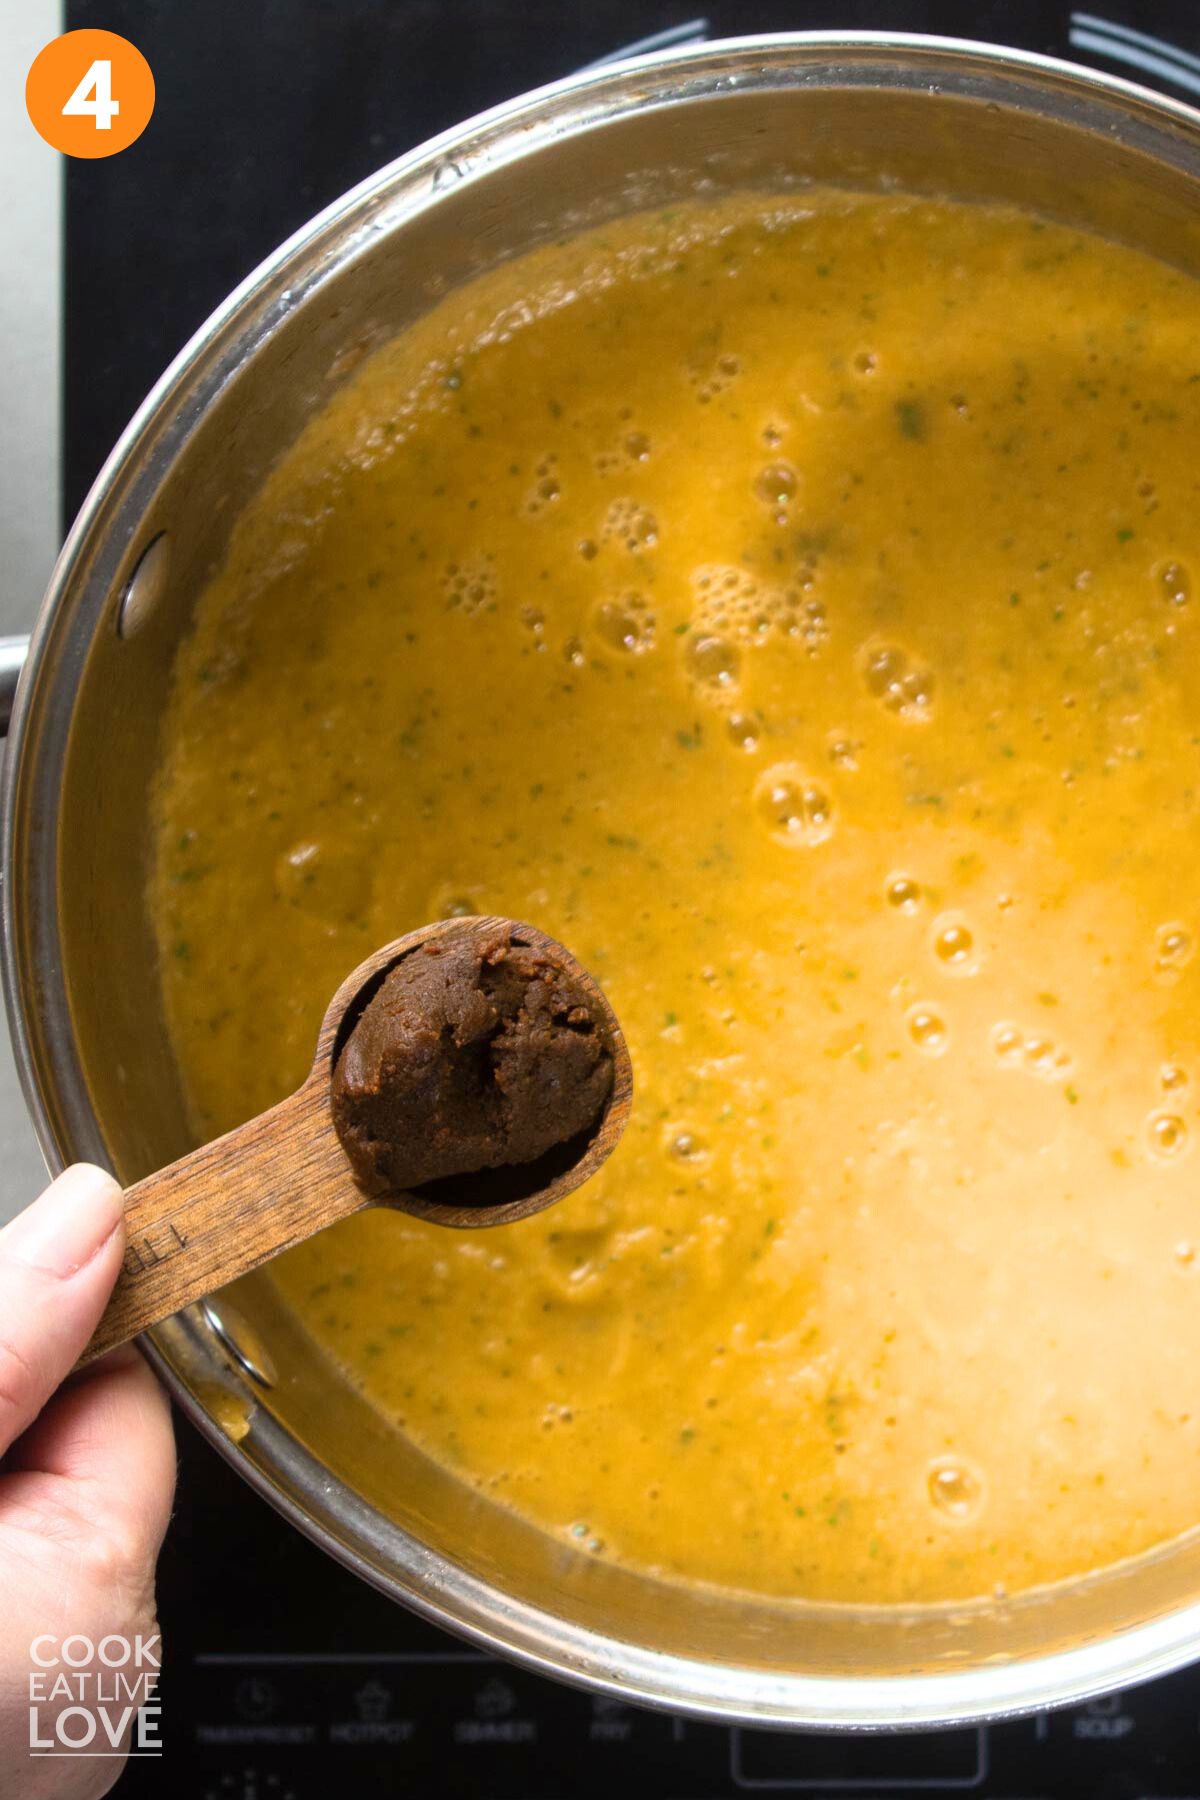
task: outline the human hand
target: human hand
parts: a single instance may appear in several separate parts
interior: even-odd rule
[[[97,1645],[111,1635],[156,1646],[154,1569],[174,1495],[175,1459],[168,1404],[144,1360],[128,1345],[68,1379],[101,1315],[122,1264],[124,1225],[121,1190],[109,1175],[87,1164],[71,1167],[0,1234],[0,1792],[9,1800],[94,1800],[107,1793],[124,1766],[129,1730],[115,1758],[30,1756],[30,1678],[33,1640],[43,1640],[42,1656],[73,1634]],[[40,1702],[41,1737],[70,1700]],[[151,1660],[120,1672],[133,1679],[155,1667]],[[103,1737],[91,1749],[111,1747]]]

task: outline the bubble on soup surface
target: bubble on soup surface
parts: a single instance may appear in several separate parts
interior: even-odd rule
[[[1160,1080],[1162,1088],[1165,1092],[1177,1092],[1186,1088],[1188,1084],[1188,1076],[1186,1070],[1178,1064],[1166,1063],[1160,1068]]]
[[[1172,605],[1185,606],[1191,597],[1191,579],[1189,569],[1183,564],[1175,560],[1169,560],[1159,565],[1155,573],[1158,585],[1163,595]]]
[[[920,903],[921,891],[919,883],[912,877],[900,873],[889,878],[885,888],[885,896],[888,904],[898,910],[908,913],[914,912]]]
[[[1195,1245],[1189,1241],[1180,1241],[1175,1245],[1174,1252],[1175,1258],[1180,1265],[1186,1268],[1195,1266],[1197,1254]]]
[[[526,497],[525,510],[531,515],[536,515],[559,499],[562,491],[556,465],[558,460],[551,454],[536,467],[534,485]]]
[[[1159,1160],[1174,1161],[1187,1149],[1189,1139],[1186,1124],[1178,1115],[1161,1112],[1151,1115],[1147,1121],[1146,1132],[1147,1144],[1152,1156]]]
[[[706,632],[698,634],[690,634],[685,640],[685,661],[689,672],[695,680],[706,686],[720,688],[731,688],[737,684],[741,665],[741,655],[736,645],[721,635]]]
[[[435,920],[475,916],[480,909],[472,895],[465,889],[453,884],[444,884],[435,890],[430,903],[430,917]]]
[[[619,496],[611,502],[603,520],[600,535],[602,542],[620,544],[633,555],[653,548],[658,543],[659,529],[656,516],[630,496]]]
[[[1027,1072],[1041,1079],[1051,1081],[1064,1077],[1071,1067],[1071,1056],[1048,1038],[1033,1035],[1025,1041],[1022,1054],[1023,1065]]]
[[[855,354],[852,360],[852,365],[856,373],[864,376],[872,374],[877,370],[877,360],[874,354],[866,349]]]
[[[772,511],[779,523],[785,523],[788,516],[788,509],[796,494],[798,483],[796,472],[789,463],[775,462],[764,467],[755,478],[753,488],[755,496]]]
[[[726,729],[730,740],[737,748],[747,751],[755,751],[759,742],[760,728],[758,723],[750,714],[740,712],[730,714],[726,724]]]
[[[937,1009],[928,1003],[918,1002],[909,1008],[905,1015],[905,1021],[909,1037],[916,1048],[926,1054],[935,1056],[943,1054],[949,1045],[949,1032],[945,1020]]]
[[[577,668],[585,666],[587,659],[583,643],[576,637],[571,637],[566,640],[563,647],[564,660],[571,666]]]
[[[858,755],[860,744],[846,734],[839,732],[830,733],[827,743],[829,759],[835,766],[851,772],[857,771],[859,766]]]
[[[1156,968],[1159,973],[1172,974],[1180,972],[1192,960],[1193,944],[1189,931],[1182,925],[1176,922],[1160,927],[1156,935]]]
[[[618,597],[602,601],[593,614],[596,633],[609,647],[626,653],[641,654],[653,648],[656,635],[656,621],[643,596],[631,591]]]
[[[955,1520],[966,1521],[978,1512],[983,1496],[983,1485],[976,1473],[962,1459],[946,1457],[935,1462],[930,1469],[927,1480],[929,1498],[938,1511]]]
[[[1025,1041],[1023,1032],[1018,1026],[1010,1022],[1002,1021],[994,1025],[990,1038],[991,1046],[995,1054],[1003,1061],[1013,1061],[1019,1058],[1024,1048]]]
[[[938,961],[948,972],[964,974],[970,972],[973,967],[974,938],[968,925],[959,915],[944,915],[934,922],[932,940],[934,954]]]
[[[867,653],[865,664],[865,675],[869,692],[876,698],[884,698],[907,667],[907,657],[904,652],[885,646],[877,646]]]
[[[526,605],[521,607],[518,616],[519,622],[530,634],[540,649],[544,647],[544,642],[546,621],[544,613],[536,607]]]
[[[787,638],[800,640],[809,655],[815,655],[829,639],[829,627],[825,606],[818,599],[800,599],[794,586],[784,590],[785,607],[781,622],[782,630]]]
[[[907,651],[896,646],[876,645],[866,651],[863,664],[865,680],[869,693],[888,710],[908,720],[923,721],[929,717],[933,703],[935,683],[931,671],[915,664]]]
[[[724,392],[740,372],[740,360],[731,353],[724,353],[705,371],[695,366],[688,371],[688,381],[696,390],[696,398],[704,405]]]
[[[829,794],[796,764],[779,764],[764,772],[754,789],[754,804],[758,816],[778,842],[799,846],[814,846],[826,841],[833,828],[833,807]]]
[[[668,1140],[668,1149],[671,1156],[677,1161],[687,1164],[697,1164],[707,1158],[707,1145],[695,1132],[687,1128],[676,1128],[670,1134]]]
[[[734,565],[708,564],[693,569],[691,579],[693,594],[692,618],[695,637],[714,634],[734,644],[751,648],[763,644],[775,633],[786,636],[811,629],[819,634],[824,625],[823,612],[815,624],[799,615],[798,590],[763,580]]]
[[[497,592],[494,558],[485,551],[448,564],[444,570],[442,586],[449,606],[454,610],[470,616],[482,611],[495,601]]]

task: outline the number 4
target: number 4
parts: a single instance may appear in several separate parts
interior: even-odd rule
[[[107,59],[96,59],[61,109],[63,116],[91,116],[98,130],[111,130],[113,118],[120,112],[120,105],[112,96],[112,61]]]

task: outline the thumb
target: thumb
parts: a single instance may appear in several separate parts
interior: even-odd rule
[[[67,1169],[39,1198],[0,1233],[0,1457],[30,1424],[76,1361],[91,1336],[119,1273],[124,1244],[123,1195],[119,1186],[106,1172],[85,1163]]]

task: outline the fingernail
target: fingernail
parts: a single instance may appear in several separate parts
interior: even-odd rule
[[[30,1206],[0,1232],[0,1247],[4,1254],[31,1267],[64,1279],[74,1275],[97,1254],[123,1222],[123,1198],[120,1187],[107,1172],[86,1163],[71,1166]]]

